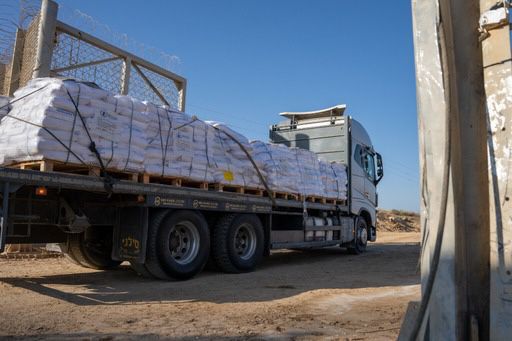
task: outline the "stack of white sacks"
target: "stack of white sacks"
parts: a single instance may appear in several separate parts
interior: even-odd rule
[[[337,163],[331,163],[319,160],[317,156],[312,152],[307,150],[296,148],[290,148],[280,144],[270,144],[259,141],[252,141],[253,157],[259,168],[263,170],[266,175],[266,180],[271,190],[284,192],[299,193],[308,196],[316,196],[340,199],[346,199],[347,193],[347,174],[345,165]]]
[[[204,122],[184,113],[173,111],[147,103],[147,116],[151,118],[148,122],[146,130],[147,138],[147,144],[144,170],[147,174],[155,176],[178,177],[193,180],[227,184],[250,187],[261,187],[261,183],[256,171],[250,162],[244,149],[251,155],[251,146],[246,138],[222,124],[217,122]],[[239,142],[244,148],[243,150],[235,140]]]
[[[0,127],[1,164],[33,160],[47,159],[94,166],[99,166],[99,161],[90,149],[91,141],[94,141],[103,163],[106,167],[125,171],[139,171],[143,169],[146,140],[145,131],[145,115],[138,112],[144,107],[140,101],[124,96],[114,96],[103,90],[90,87],[80,83],[47,78],[33,80],[25,87],[15,92],[9,115],[3,118]],[[75,105],[77,106],[81,115],[77,115]]]
[[[243,186],[261,188],[263,185],[255,168],[249,159],[248,154],[252,157],[253,153],[252,146],[247,138],[223,124],[219,122],[207,121],[206,123],[213,128],[216,138],[215,143],[210,144],[213,153],[212,157],[215,164],[213,171],[216,175],[213,179],[217,182],[226,182],[228,178],[232,178],[231,183]],[[221,163],[217,162],[221,159]]]
[[[192,116],[126,96],[114,95],[72,80],[42,78],[33,80],[25,87],[15,92],[8,117],[1,118],[7,111],[0,111],[0,164],[7,165],[17,162],[46,159],[93,166],[101,166],[96,156],[89,148],[93,140],[105,167],[119,171],[142,172],[155,176],[176,177],[192,180],[259,188],[264,188],[261,179],[247,154],[252,158],[271,190],[332,198],[345,199],[347,178],[345,165],[319,161],[316,155],[310,151],[257,141],[249,142],[247,138],[219,122],[204,122]]]
[[[346,166],[340,163],[322,161],[322,159],[319,163],[321,177],[324,190],[324,196],[328,198],[333,198],[345,200],[347,197],[347,175]]]
[[[146,129],[147,138],[144,171],[149,174],[155,176],[182,177],[197,181],[211,181],[212,179],[207,171],[207,151],[206,147],[207,131],[205,126],[202,122],[195,120],[190,116],[183,113],[174,112],[162,107],[158,107],[150,103],[146,103],[146,114],[149,118]]]

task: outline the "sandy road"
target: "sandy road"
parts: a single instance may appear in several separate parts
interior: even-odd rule
[[[367,253],[357,256],[349,255],[337,248],[311,251],[282,251],[273,253],[257,271],[248,274],[234,275],[205,271],[194,279],[184,282],[163,282],[140,278],[126,266],[116,271],[107,272],[88,270],[68,263],[65,259],[27,260],[0,260],[0,336],[37,339],[41,338],[90,340],[179,338],[184,339],[206,338],[253,339],[396,339],[408,301],[419,299],[419,276],[416,272],[419,250],[419,233],[380,233],[378,243],[371,244]]]

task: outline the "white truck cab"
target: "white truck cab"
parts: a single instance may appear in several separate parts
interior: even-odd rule
[[[327,161],[333,161],[343,163],[347,166],[348,174],[348,205],[350,214],[356,218],[361,217],[365,219],[368,230],[368,239],[373,242],[376,238],[376,213],[378,202],[377,185],[383,176],[383,164],[381,155],[376,152],[368,134],[362,125],[351,117],[345,115],[346,105],[344,104],[316,111],[304,112],[286,112],[279,114],[287,120],[270,127],[270,140],[274,143],[280,143],[292,147],[298,147],[313,151],[321,158]]]

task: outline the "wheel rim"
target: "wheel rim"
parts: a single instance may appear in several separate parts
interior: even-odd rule
[[[239,226],[235,232],[234,237],[234,248],[235,252],[241,259],[246,260],[250,259],[255,253],[257,244],[256,232],[253,226],[248,224],[244,224]]]
[[[183,221],[176,224],[171,228],[169,238],[169,249],[172,257],[178,264],[185,265],[191,263],[197,256],[199,249],[200,238],[198,229],[194,224],[188,221]]]

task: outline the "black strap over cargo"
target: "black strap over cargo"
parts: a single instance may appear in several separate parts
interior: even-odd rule
[[[84,118],[79,109],[77,104],[74,100],[68,89],[66,87],[66,91],[74,107],[75,107],[76,113],[80,119],[90,142],[89,146],[89,150],[94,154],[97,159],[100,166],[101,174],[104,179],[104,183],[107,193],[112,194],[113,185],[115,184],[116,180],[107,173],[106,168],[101,157],[99,152],[96,147],[96,143],[94,142],[87,126]]]

